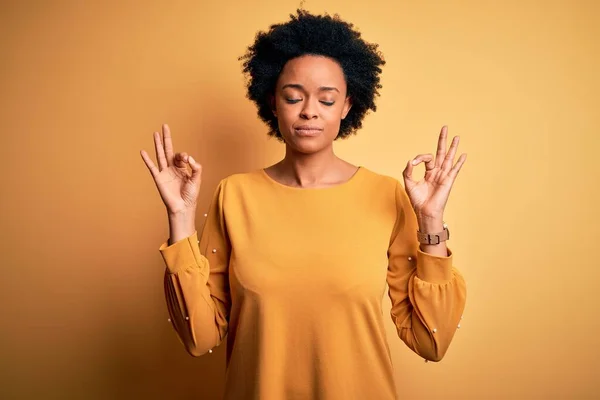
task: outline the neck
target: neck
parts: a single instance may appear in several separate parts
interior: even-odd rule
[[[308,187],[335,181],[339,179],[340,171],[344,165],[343,161],[334,154],[332,146],[316,153],[306,154],[295,151],[286,146],[286,153],[284,158],[277,164],[280,177],[288,184],[300,187]]]

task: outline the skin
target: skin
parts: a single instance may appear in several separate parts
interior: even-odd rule
[[[336,61],[322,56],[306,55],[287,61],[277,81],[274,93],[270,98],[271,108],[278,121],[279,129],[286,143],[285,157],[279,162],[266,168],[265,172],[275,180],[285,185],[303,188],[315,188],[333,186],[349,180],[359,168],[341,159],[334,154],[333,142],[339,131],[341,120],[346,117],[352,105],[351,100],[347,95],[347,86],[342,68]],[[314,137],[301,136],[294,128],[305,124],[315,125],[323,129]]]
[[[348,181],[359,168],[335,156],[333,149],[333,142],[337,135],[341,123],[353,105],[348,93],[342,68],[334,60],[322,56],[306,55],[288,61],[279,77],[273,94],[270,99],[271,107],[286,145],[285,157],[278,163],[266,168],[265,172],[273,179],[285,185],[303,188],[314,188],[334,186]],[[418,220],[419,231],[426,233],[437,233],[443,230],[444,211],[452,187],[467,155],[463,153],[455,163],[455,158],[460,137],[455,135],[448,151],[446,147],[448,128],[443,126],[439,135],[436,156],[430,153],[420,154],[408,161],[403,172],[404,186]],[[165,123],[162,136],[156,131],[154,137],[158,168],[143,149],[141,155],[152,175],[168,211],[171,232],[170,243],[189,236],[193,231],[197,197],[201,184],[202,166],[185,152],[174,153],[169,128]],[[421,245],[421,250],[434,255],[447,256],[445,241],[435,245]],[[296,128],[306,123],[322,129],[312,137],[302,136]],[[421,163],[425,164],[424,179],[417,181],[412,176],[414,167]]]
[[[357,167],[337,157],[333,151],[333,142],[339,130],[341,120],[345,118],[351,107],[351,100],[347,95],[346,84],[342,68],[334,60],[322,56],[307,55],[288,61],[278,79],[274,94],[270,99],[272,111],[277,118],[279,129],[286,143],[286,153],[284,159],[265,170],[273,179],[288,186],[308,188],[333,186],[344,182],[351,178],[357,170]],[[436,158],[431,153],[419,154],[408,162],[403,172],[404,186],[418,220],[419,230],[425,233],[438,233],[443,230],[444,210],[453,184],[467,157],[464,153],[454,162],[459,140],[458,135],[453,138],[450,149],[446,150],[447,134],[447,127],[443,125],[438,138]],[[294,128],[307,123],[324,128],[316,137],[301,137]],[[434,245],[421,245],[421,250],[434,255],[447,256],[447,248],[445,242]],[[421,162],[425,163],[425,175],[423,180],[417,181],[412,178],[413,168]],[[333,87],[337,90],[323,90],[323,87]]]

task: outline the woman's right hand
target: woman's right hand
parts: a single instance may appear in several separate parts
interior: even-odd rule
[[[154,139],[157,159],[158,161],[158,169],[154,164],[146,152],[147,151],[141,150],[141,155],[153,178],[163,201],[170,215],[175,215],[190,211],[195,212],[197,200],[201,183],[202,166],[198,163],[190,156],[184,152],[173,154],[173,148],[170,131],[168,125],[162,125],[163,140],[158,132],[154,132]],[[191,166],[191,174],[188,170],[187,165]]]

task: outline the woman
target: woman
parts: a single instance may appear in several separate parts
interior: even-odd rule
[[[443,357],[459,325],[466,298],[466,283],[452,263],[452,253],[445,243],[448,231],[443,222],[443,212],[452,185],[465,159],[464,153],[453,166],[458,137],[446,153],[446,126],[440,132],[436,158],[425,153],[408,162],[404,171],[404,186],[396,179],[347,162],[334,155],[333,142],[357,132],[368,109],[375,111],[374,96],[378,95],[380,66],[385,64],[375,45],[364,42],[351,25],[334,16],[314,16],[300,9],[287,23],[272,25],[268,32],[261,32],[243,57],[249,98],[257,104],[259,117],[271,127],[269,133],[287,145],[284,159],[264,169],[231,175],[219,182],[210,205],[199,241],[194,225],[202,166],[187,153],[174,153],[169,128],[163,125],[163,137],[154,133],[158,164],[157,168],[144,150],[141,154],[152,175],[169,214],[170,239],[159,247],[166,264],[164,283],[171,323],[184,347],[194,357],[210,352],[227,337],[225,399],[283,400],[288,399],[396,399],[390,351],[386,339],[381,303],[387,281],[392,304],[391,315],[399,336],[411,350],[427,360],[438,361]],[[411,178],[413,166],[425,162],[425,178],[418,182]]]

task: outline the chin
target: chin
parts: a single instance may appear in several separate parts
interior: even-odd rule
[[[294,137],[284,136],[284,140],[286,145],[301,153],[306,154],[314,153],[319,151],[326,147],[323,142],[322,137],[320,141],[319,138],[312,138]]]

